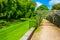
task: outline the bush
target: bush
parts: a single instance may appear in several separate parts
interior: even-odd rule
[[[37,27],[37,23],[36,19],[30,19],[29,21],[29,25],[30,29],[32,27]]]

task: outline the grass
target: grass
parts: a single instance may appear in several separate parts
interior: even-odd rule
[[[37,26],[36,25],[36,19],[30,18],[23,18],[19,21],[15,20],[13,22],[13,19],[10,23],[9,20],[7,23],[6,20],[1,20],[1,24],[2,23],[7,25],[4,25],[4,27],[0,29],[0,40],[19,40],[29,29],[29,28]],[[9,26],[5,26],[8,25],[9,24]],[[22,21],[21,22],[21,20],[22,20]],[[8,22],[9,22],[9,23],[8,24]],[[2,26],[3,26],[3,25],[2,24]]]
[[[36,27],[37,26],[37,22],[36,19],[30,19],[29,22],[29,27],[31,28],[32,27]]]
[[[27,21],[25,22],[19,23],[12,25],[7,28],[4,28],[0,29],[0,40],[19,40],[27,31],[28,29],[29,31],[29,22]]]
[[[38,27],[35,32],[37,33],[41,31],[42,27]]]
[[[21,24],[21,21],[19,20],[13,20],[13,19],[9,21],[5,20],[7,19],[4,19],[0,20],[0,29],[4,28],[5,27],[10,27],[8,26],[16,24],[20,22]]]
[[[7,26],[1,29],[0,30],[0,40],[19,40],[27,31],[28,30],[30,29],[28,28],[34,27],[38,26],[37,25],[36,19],[32,18],[27,18],[23,19],[25,18],[20,19],[24,22],[18,22],[15,20],[16,21],[12,23],[12,25]],[[37,31],[39,30],[38,28]],[[17,23],[16,24],[16,22],[17,22]],[[11,24],[11,23],[10,22],[10,24]]]
[[[29,21],[29,27],[31,28],[32,27],[36,27],[37,25],[37,23],[36,18],[22,18],[19,20],[24,21]]]

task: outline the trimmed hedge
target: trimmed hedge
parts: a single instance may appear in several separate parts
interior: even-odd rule
[[[37,27],[38,23],[37,25],[36,17],[32,18],[21,18],[21,21],[29,21],[29,28],[33,27]]]
[[[0,40],[19,40],[25,33],[29,28],[29,22],[28,21],[20,23],[19,23],[9,26],[11,27],[0,29]]]
[[[36,19],[30,19],[29,21],[29,25],[30,29],[32,27],[37,27],[37,23]]]

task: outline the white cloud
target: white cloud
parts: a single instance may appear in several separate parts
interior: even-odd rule
[[[38,2],[36,2],[38,8],[41,4],[42,6],[42,3]]]
[[[49,9],[51,9],[53,5],[60,3],[60,0],[51,0],[50,2],[49,0],[49,5],[50,5]]]
[[[51,5],[51,6],[55,4],[60,3],[60,0],[51,0],[50,2],[49,0],[49,5]]]
[[[43,4],[39,2],[36,2],[36,8],[34,9],[36,9]]]

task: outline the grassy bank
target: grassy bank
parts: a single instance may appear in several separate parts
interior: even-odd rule
[[[26,33],[28,29],[29,31],[29,22],[28,21],[20,23],[19,23],[9,26],[11,27],[5,28],[0,29],[0,40],[19,40],[25,33],[25,31]]]

